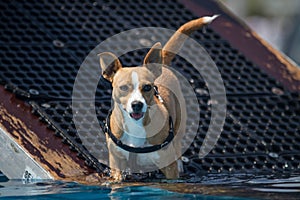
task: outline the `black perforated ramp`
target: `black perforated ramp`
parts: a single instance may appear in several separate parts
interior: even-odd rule
[[[191,36],[204,47],[218,67],[225,86],[227,97],[227,110],[225,124],[218,142],[209,154],[201,159],[198,155],[208,129],[211,113],[211,100],[207,86],[201,75],[196,73],[190,63],[179,56],[175,58],[172,67],[183,74],[193,87],[200,104],[200,117],[199,128],[195,139],[184,155],[185,159],[184,166],[187,176],[196,177],[209,173],[297,173],[300,168],[300,105],[299,80],[296,80],[297,68],[281,57],[277,51],[268,47],[257,38],[214,1],[156,1],[43,1],[12,1],[0,1],[0,76],[1,84],[29,104],[34,112],[52,131],[54,137],[61,137],[63,142],[76,152],[81,160],[85,160],[92,169],[103,174],[106,166],[92,156],[79,137],[73,121],[72,104],[72,92],[75,79],[80,66],[90,51],[107,38],[126,30],[143,27],[160,27],[176,30],[179,26],[192,19],[209,14],[223,14],[205,31],[198,31]],[[104,120],[110,108],[111,85],[101,78],[96,93],[96,112],[100,121]],[[120,58],[124,66],[140,65],[147,49],[128,53]],[[199,60],[197,47],[190,46],[187,53]],[[90,119],[83,118],[82,123],[89,129]],[[231,28],[235,30],[236,37],[229,33]],[[83,100],[81,105],[83,109],[88,107]],[[249,35],[245,37],[240,35],[248,31]],[[259,54],[274,56],[264,58]],[[248,44],[252,49],[246,50]]]

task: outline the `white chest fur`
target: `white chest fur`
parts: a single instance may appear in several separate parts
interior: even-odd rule
[[[124,132],[121,138],[121,141],[125,144],[134,147],[141,147],[145,145],[146,143],[146,137],[147,137],[145,129],[143,125],[143,123],[142,119],[137,121],[132,119],[125,114],[124,115],[124,121],[123,128]]]

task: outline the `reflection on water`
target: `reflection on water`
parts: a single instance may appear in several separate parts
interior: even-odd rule
[[[11,181],[4,183],[3,188],[0,188],[0,199],[23,199],[38,200],[43,199],[47,200],[54,199],[82,199],[86,200],[95,199],[108,199],[112,200],[129,199],[161,200],[171,200],[180,199],[184,200],[188,199],[219,200],[226,200],[230,199],[237,200],[248,200],[248,198],[243,198],[223,196],[208,195],[198,194],[180,193],[174,192],[168,190],[160,189],[158,185],[146,186],[120,186],[111,188],[106,186],[86,186],[74,183],[63,183],[59,182],[45,183],[30,183],[24,184],[20,181]]]
[[[91,186],[70,182],[69,183],[56,181],[23,183],[21,180],[11,180],[9,181],[0,175],[0,199],[85,199],[152,199],[196,199],[215,200],[234,199],[238,200],[263,199],[300,199],[300,176],[285,177],[277,178],[270,176],[236,175],[232,176],[224,175],[215,175],[205,176],[200,179],[194,179],[175,181],[164,180],[160,182],[136,183],[128,183],[99,186]]]
[[[12,199],[41,199],[42,196],[44,200],[45,199],[83,199],[85,193],[89,195],[89,199],[107,197],[107,195],[112,190],[106,187],[92,186],[88,186],[82,185],[75,183],[66,183],[57,181],[53,182],[49,181],[49,182],[26,183],[26,184],[19,180],[14,180],[12,181],[3,182],[0,184],[4,187],[0,189],[0,198],[4,197]]]

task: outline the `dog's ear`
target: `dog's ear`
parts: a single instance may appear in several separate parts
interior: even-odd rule
[[[160,42],[154,44],[147,54],[144,59],[144,66],[148,68],[155,76],[156,77],[160,76],[162,72],[162,47]]]
[[[108,52],[98,54],[99,58],[100,56],[100,65],[102,72],[102,76],[106,79],[111,82],[113,81],[113,78],[115,74],[118,70],[122,68],[122,65],[120,61],[117,57],[117,56],[112,53]]]

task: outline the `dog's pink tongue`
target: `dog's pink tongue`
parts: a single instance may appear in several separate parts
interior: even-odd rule
[[[142,113],[131,113],[130,116],[136,120],[140,119],[143,115]]]

